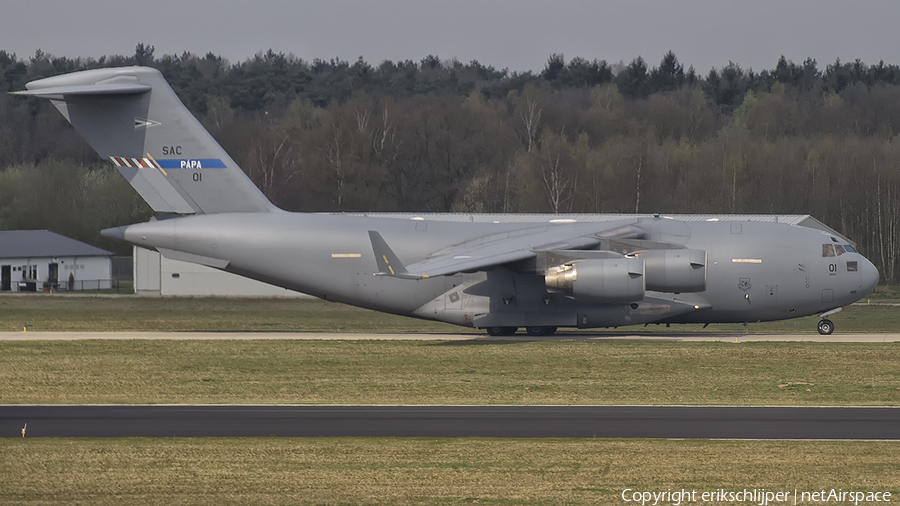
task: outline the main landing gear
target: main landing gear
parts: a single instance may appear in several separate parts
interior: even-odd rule
[[[546,326],[526,326],[526,331],[529,336],[547,336],[551,335],[555,333],[558,327]]]
[[[833,322],[828,319],[822,319],[818,324],[817,329],[818,327],[818,332],[822,335],[829,335],[833,333],[835,327]]]
[[[529,336],[548,336],[554,334],[558,327],[544,326],[529,326],[525,328],[526,332]],[[517,327],[502,327],[496,326],[494,327],[488,327],[485,329],[490,336],[509,336],[515,334],[518,329]]]

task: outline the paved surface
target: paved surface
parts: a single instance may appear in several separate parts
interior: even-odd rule
[[[329,436],[450,437],[563,437],[785,439],[900,439],[900,408],[768,407],[590,406],[259,406],[237,405],[197,406],[188,405],[86,406],[73,405],[42,406],[0,405],[0,437],[21,437],[21,429],[27,425],[27,437],[243,437],[266,436],[320,437]]]
[[[290,339],[367,340],[518,340],[526,341],[541,340],[634,340],[748,342],[768,341],[839,342],[900,342],[900,334],[835,334],[828,336],[813,334],[700,333],[633,332],[559,332],[555,336],[531,337],[523,333],[506,337],[489,337],[485,334],[460,334],[438,333],[431,334],[367,333],[296,333],[284,332],[278,333],[256,332],[38,332],[29,331],[25,332],[0,332],[0,341],[29,340],[127,339],[191,339],[204,340],[227,339]]]

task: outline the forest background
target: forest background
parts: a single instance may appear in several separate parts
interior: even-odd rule
[[[39,51],[28,60],[0,50],[0,92],[21,90],[28,81],[89,68],[146,65],[159,69],[188,107],[276,206],[292,211],[527,212],[574,213],[775,213],[812,215],[857,242],[860,250],[878,266],[884,283],[900,282],[900,69],[895,65],[835,61],[820,70],[815,59],[796,64],[781,57],[772,70],[748,71],[733,62],[702,75],[682,65],[671,51],[654,67],[639,56],[627,64],[551,55],[542,71],[520,73],[428,55],[420,61],[383,61],[375,67],[363,60],[305,60],[269,50],[235,65],[212,53],[155,56],[153,45],[137,44],[134,55],[93,58],[54,57]],[[127,255],[131,248],[99,236],[100,229],[147,220],[153,213],[107,160],[101,160],[48,102],[0,93],[0,229],[47,229]]]

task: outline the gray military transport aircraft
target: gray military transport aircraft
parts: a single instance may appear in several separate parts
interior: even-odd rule
[[[15,94],[48,98],[101,156],[111,161],[158,215],[148,222],[104,230],[102,234],[157,251],[169,258],[196,263],[326,299],[385,312],[484,329],[492,336],[511,335],[523,326],[529,335],[549,335],[561,327],[593,328],[656,323],[742,323],[821,315],[817,331],[830,335],[835,325],[826,316],[872,292],[879,278],[876,267],[856,251],[852,242],[809,216],[513,215],[455,215],[292,213],[276,209],[185,107],[159,72],[152,68],[132,67],[87,70],[34,81]]]

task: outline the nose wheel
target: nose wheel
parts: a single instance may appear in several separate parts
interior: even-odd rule
[[[833,322],[828,319],[822,319],[818,324],[818,332],[822,335],[829,335],[833,333],[835,327]]]

